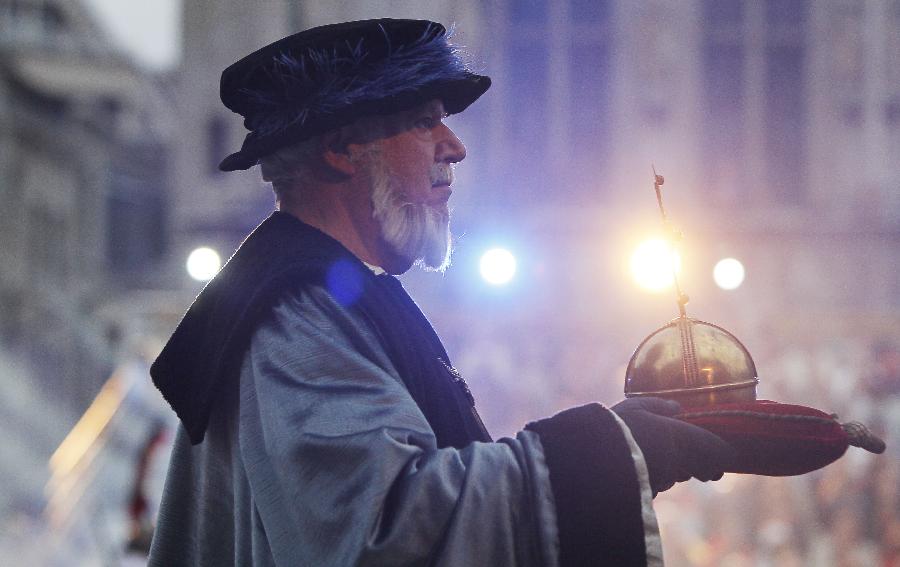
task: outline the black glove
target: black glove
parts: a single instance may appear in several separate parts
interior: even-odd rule
[[[720,479],[728,465],[736,458],[736,453],[730,445],[716,435],[697,426],[669,417],[681,412],[681,407],[678,402],[652,397],[626,399],[611,408],[627,425],[643,454],[648,470],[653,496],[672,487],[677,482],[683,482],[693,477],[703,481]]]

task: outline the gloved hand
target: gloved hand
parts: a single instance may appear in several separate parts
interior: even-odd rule
[[[653,397],[625,399],[611,408],[627,425],[644,456],[654,497],[660,492],[667,490],[677,482],[683,482],[693,477],[703,481],[720,479],[726,468],[736,457],[735,451],[728,443],[709,431],[671,417],[682,410],[678,402]]]

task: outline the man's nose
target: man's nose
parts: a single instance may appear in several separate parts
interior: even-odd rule
[[[462,161],[466,156],[466,147],[453,131],[446,125],[442,123],[443,135],[438,145],[436,156],[436,161],[450,163],[456,163]]]

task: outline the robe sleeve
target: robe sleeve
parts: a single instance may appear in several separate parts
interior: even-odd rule
[[[556,416],[535,424],[513,438],[491,443],[474,443],[462,449],[437,448],[433,432],[373,334],[321,288],[299,290],[281,301],[254,334],[241,370],[239,448],[254,505],[276,565],[426,565],[449,566],[490,565],[548,565],[603,564],[602,554],[622,538],[614,520],[620,510],[609,508],[589,512],[572,508],[570,491],[560,495],[564,483],[574,483],[571,489],[609,484],[602,494],[614,493],[621,476],[631,472],[628,495],[605,501],[602,496],[591,500],[589,506],[636,506],[639,514],[642,503],[634,459],[628,448],[627,433],[607,409],[597,406],[578,419]],[[603,451],[588,451],[592,458],[580,464],[577,447],[611,440],[616,448],[610,455],[621,460],[618,468],[602,463]],[[606,521],[574,532],[560,514],[574,514],[571,519],[595,521],[605,515]],[[608,541],[605,549],[584,548],[584,539]],[[642,525],[627,525],[632,537],[644,538]],[[567,545],[578,549],[577,561],[565,560]],[[574,430],[574,423],[587,426],[588,432]]]

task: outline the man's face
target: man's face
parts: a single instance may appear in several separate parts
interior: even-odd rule
[[[443,121],[445,114],[443,104],[437,99],[412,110],[396,115],[395,127],[398,132],[383,139],[381,145],[384,158],[388,164],[403,195],[410,202],[446,208],[451,191],[449,186],[452,181],[450,165],[465,159],[466,151],[461,141]]]
[[[442,270],[448,266],[450,253],[449,212],[448,201],[451,194],[452,173],[451,165],[465,158],[465,148],[459,139],[442,121],[445,113],[441,101],[434,100],[413,110],[388,118],[388,135],[372,144],[365,159],[371,190],[373,216],[379,224],[382,237],[395,254],[411,264],[417,261],[427,269]]]

